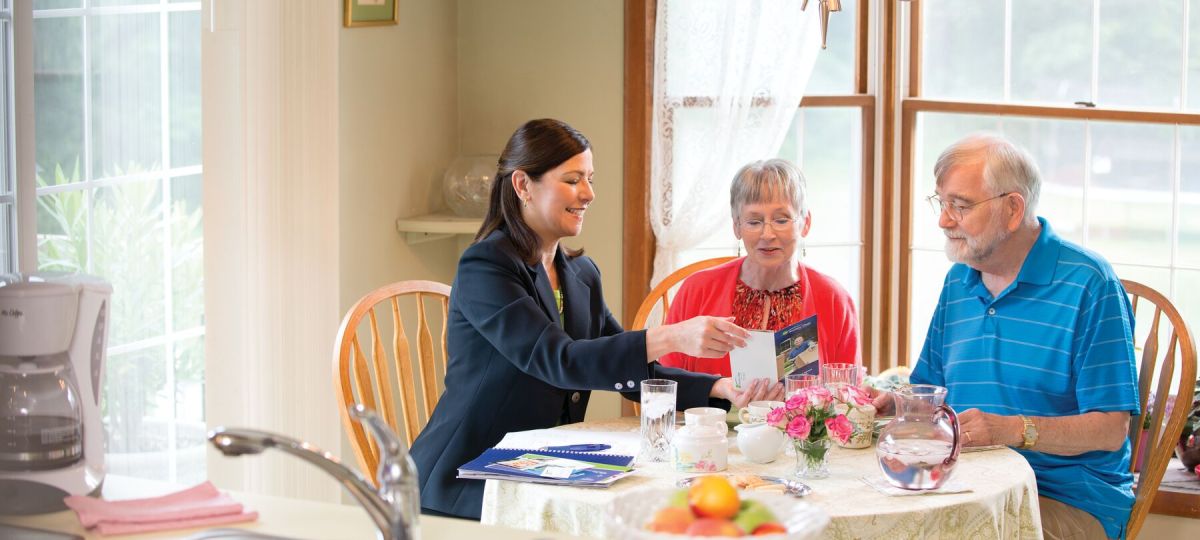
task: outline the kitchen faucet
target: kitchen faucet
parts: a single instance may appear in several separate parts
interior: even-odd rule
[[[247,429],[218,427],[209,434],[208,438],[217,449],[227,456],[239,456],[247,454],[258,454],[269,448],[277,449],[306,461],[334,477],[365,509],[378,528],[382,540],[418,540],[419,499],[416,467],[397,436],[380,417],[360,404],[350,407],[350,415],[367,426],[374,436],[380,449],[380,460],[377,472],[378,490],[358,472],[344,465],[334,456],[307,443],[269,432]]]

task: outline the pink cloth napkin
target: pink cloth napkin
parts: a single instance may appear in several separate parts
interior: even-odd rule
[[[86,496],[71,496],[64,499],[65,504],[77,513],[81,523],[85,528],[94,529],[103,535],[129,534],[134,533],[254,521],[257,517],[257,512],[245,510],[242,505],[218,490],[209,481],[185,490],[160,497],[115,501],[107,501]]]

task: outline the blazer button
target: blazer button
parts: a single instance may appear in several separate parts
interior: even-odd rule
[[[574,392],[571,396],[570,398],[573,403],[577,403],[580,401],[581,397],[579,392]]]
[[[627,388],[631,388],[630,389],[634,388],[635,384],[634,381],[630,380],[626,383]]]
[[[618,392],[619,391],[623,389],[623,385],[619,382],[615,384],[615,388]]]

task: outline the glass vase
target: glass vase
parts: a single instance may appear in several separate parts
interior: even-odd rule
[[[487,210],[493,179],[497,171],[499,156],[490,155],[480,156],[458,156],[446,170],[443,177],[443,197],[448,207],[455,215],[465,217],[484,217]]]
[[[827,438],[813,441],[805,440],[793,440],[793,447],[795,451],[795,476],[808,479],[829,477],[830,473],[827,461],[827,456],[832,444],[831,440]]]

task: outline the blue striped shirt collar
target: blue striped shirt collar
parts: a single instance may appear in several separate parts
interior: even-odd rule
[[[1037,217],[1041,230],[1038,237],[1027,256],[1015,281],[1038,285],[1047,285],[1051,283],[1055,275],[1062,241],[1054,232],[1046,220],[1041,217]]]

